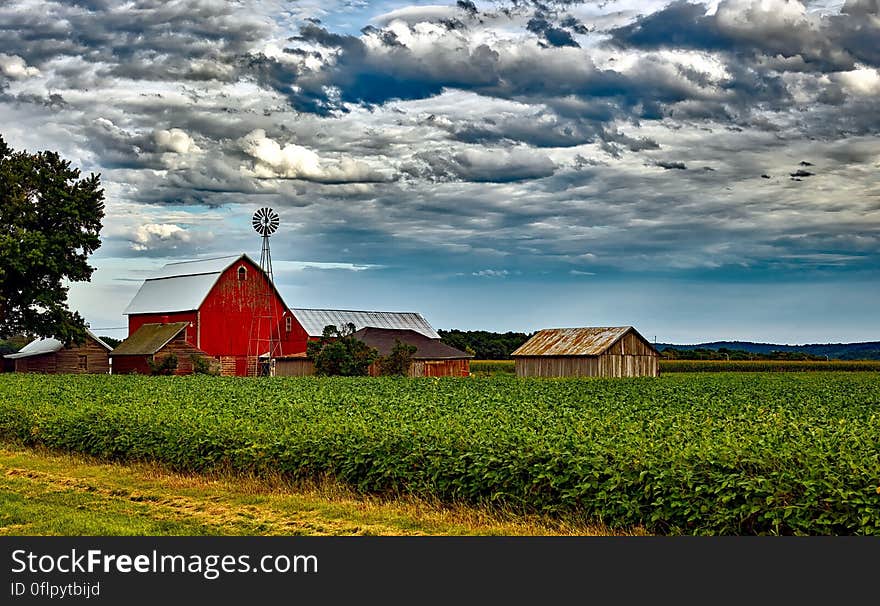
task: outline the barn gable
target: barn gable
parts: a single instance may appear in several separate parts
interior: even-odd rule
[[[201,260],[170,263],[145,280],[143,284],[123,313],[128,315],[168,313],[198,310],[225,271],[240,260],[246,260],[255,271],[261,271],[258,265],[246,254],[241,254]],[[276,289],[275,294],[281,299]]]

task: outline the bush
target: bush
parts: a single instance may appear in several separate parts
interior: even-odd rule
[[[389,355],[380,357],[378,362],[381,375],[392,375],[407,376],[412,362],[412,358],[417,350],[415,346],[408,344],[396,339],[394,347]]]
[[[178,366],[178,357],[173,353],[161,359],[158,363],[154,360],[148,360],[148,364],[152,375],[172,375]]]
[[[192,363],[193,374],[199,374],[216,375],[218,374],[208,358],[195,354],[191,354],[190,359]]]
[[[340,329],[332,325],[326,326],[320,340],[316,342],[309,342],[307,346],[307,357],[314,362],[316,375],[323,376],[364,376],[368,374],[370,365],[379,357],[378,351],[352,336],[355,331],[355,326],[350,323]]]

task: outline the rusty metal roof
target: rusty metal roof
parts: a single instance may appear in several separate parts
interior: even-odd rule
[[[158,324],[149,323],[144,324],[130,336],[121,343],[111,352],[110,356],[125,355],[151,355],[157,352],[186,328],[188,322],[174,322],[176,323]]]
[[[290,310],[300,324],[311,337],[320,337],[326,325],[333,325],[340,328],[349,323],[354,324],[356,330],[368,327],[377,328],[400,329],[409,329],[424,335],[431,339],[440,339],[439,335],[419,313],[409,312],[362,311],[348,310],[313,309],[294,308]]]
[[[589,327],[545,329],[538,332],[525,343],[513,352],[511,356],[562,356],[583,355],[592,356],[602,354],[627,332],[634,329],[630,325],[620,327]]]

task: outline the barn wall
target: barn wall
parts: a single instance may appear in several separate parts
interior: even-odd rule
[[[408,377],[426,377],[469,376],[469,371],[470,359],[454,359],[452,360],[413,360],[408,373]],[[374,377],[381,375],[378,363],[374,363],[369,368],[369,375]]]
[[[548,356],[516,357],[515,361],[516,375],[522,377],[570,377],[585,376],[614,377],[659,376],[659,357],[655,355],[626,355],[604,354],[600,356]]]
[[[208,355],[185,340],[183,333],[181,333],[152,356],[155,364],[159,364],[166,358],[172,354],[177,355],[178,363],[174,375],[185,375],[192,374],[193,370],[193,363],[191,357],[193,355],[205,357],[212,361]]]
[[[130,374],[134,373],[139,374],[150,374],[150,368],[148,362],[153,357],[148,355],[118,355],[112,356],[113,374],[115,375]]]
[[[275,376],[311,376],[315,374],[314,363],[310,360],[302,358],[303,359],[276,359],[275,364]]]
[[[62,349],[57,352],[22,358],[15,360],[15,372],[32,373],[61,374],[105,374],[109,372],[109,352],[90,337],[80,346],[75,345]],[[81,356],[85,356],[85,368],[81,367]]]
[[[524,377],[534,376],[541,377],[590,376],[599,376],[599,367],[597,358],[589,356],[531,356],[529,357],[515,357],[515,367],[517,376]]]
[[[604,354],[621,355],[653,356],[656,355],[649,343],[645,341],[634,331],[630,330],[619,340],[604,352]]]
[[[22,358],[15,360],[15,371],[21,373],[37,373],[56,374],[56,359],[54,353],[49,353],[41,355]]]
[[[599,371],[601,376],[614,377],[657,376],[659,375],[658,355],[623,355],[605,354],[599,357]]]

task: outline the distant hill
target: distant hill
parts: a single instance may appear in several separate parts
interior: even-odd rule
[[[655,345],[660,352],[666,347],[681,350],[705,349],[714,350],[724,349],[745,351],[757,354],[769,354],[773,352],[803,353],[818,356],[826,356],[830,359],[851,360],[880,360],[880,341],[856,343],[846,343],[789,345],[735,341],[720,341],[697,344],[669,344],[659,343]]]

